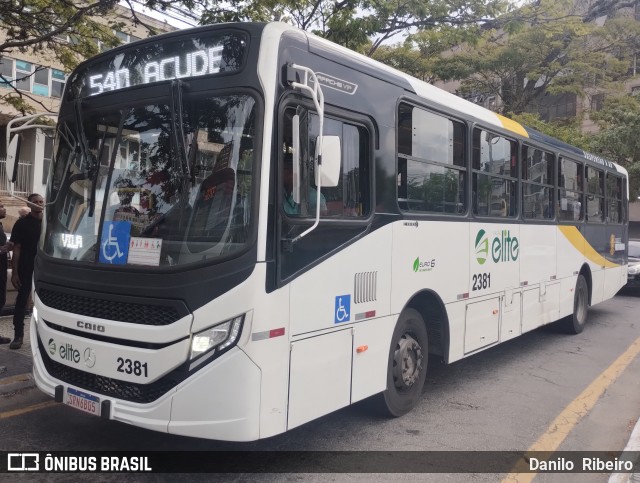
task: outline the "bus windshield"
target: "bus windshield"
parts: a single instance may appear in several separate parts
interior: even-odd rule
[[[87,107],[59,120],[51,177],[48,188],[43,252],[55,258],[109,264],[161,266],[181,265],[228,255],[243,249],[249,241],[253,183],[254,149],[256,120],[254,98],[246,94],[226,95],[180,92],[180,101],[175,104],[173,95],[153,102],[148,100],[122,108],[106,107]]]

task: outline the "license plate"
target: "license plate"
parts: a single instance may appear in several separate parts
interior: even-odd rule
[[[71,388],[67,388],[65,395],[64,402],[65,404],[93,415],[100,416],[101,410],[100,399],[96,396]]]

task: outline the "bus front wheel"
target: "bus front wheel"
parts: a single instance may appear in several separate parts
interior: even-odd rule
[[[423,319],[419,312],[413,309],[405,309],[401,314],[395,327],[390,348],[387,372],[387,389],[382,393],[378,395],[378,404],[383,413],[389,416],[398,417],[407,413],[416,405],[422,393],[425,380],[428,358],[428,342],[427,333]]]
[[[571,334],[578,334],[582,332],[586,323],[588,311],[589,302],[588,285],[585,278],[582,274],[579,273],[574,294],[574,304],[573,313],[560,321],[560,326],[564,332]]]

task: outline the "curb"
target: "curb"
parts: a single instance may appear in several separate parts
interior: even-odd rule
[[[35,386],[35,382],[31,373],[26,373],[24,374],[20,374],[0,379],[0,395],[3,395],[15,392],[22,389],[33,387]]]
[[[638,462],[638,456],[637,454],[640,450],[640,419],[638,419],[627,444],[619,459],[630,458],[637,466]],[[615,473],[611,474],[608,483],[640,483],[640,473]],[[636,452],[635,461],[630,454],[632,452]]]

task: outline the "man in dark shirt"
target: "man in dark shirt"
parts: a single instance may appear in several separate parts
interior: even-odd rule
[[[18,291],[13,320],[15,336],[9,347],[11,349],[18,349],[22,346],[24,334],[24,321],[27,305],[31,291],[33,273],[38,241],[40,237],[41,225],[43,213],[44,200],[41,195],[34,193],[28,197],[32,211],[26,216],[17,220],[12,230],[11,241],[13,245],[13,266],[11,282]]]
[[[7,273],[8,264],[7,259],[7,237],[1,222],[0,225],[0,312],[6,303],[6,295]],[[4,219],[6,216],[6,210],[3,204],[0,201],[0,219]],[[12,341],[9,338],[0,336],[0,344],[6,344]]]

